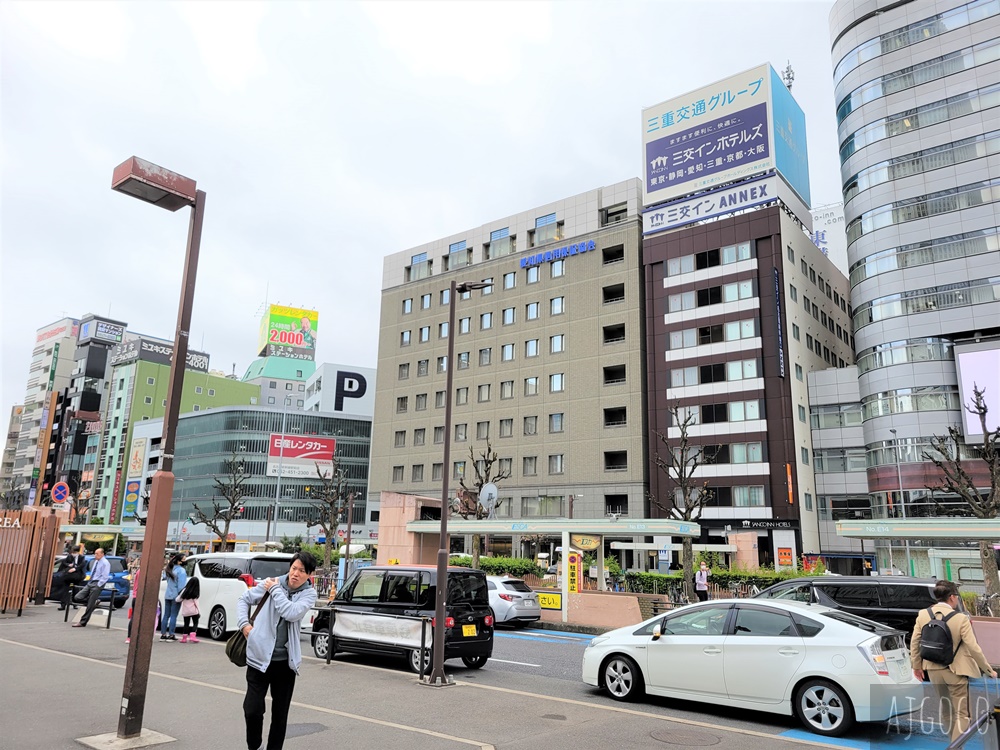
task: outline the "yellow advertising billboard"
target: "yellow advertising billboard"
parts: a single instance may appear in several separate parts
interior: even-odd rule
[[[293,359],[314,360],[318,325],[318,311],[271,304],[261,321],[259,336],[259,356],[275,356]]]

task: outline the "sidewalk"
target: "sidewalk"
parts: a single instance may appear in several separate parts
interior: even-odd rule
[[[565,690],[565,683],[542,677],[525,692],[523,676],[494,669],[485,685],[484,673],[455,667],[456,686],[441,689],[421,686],[409,672],[346,662],[326,663],[306,657],[289,718],[287,750],[303,750],[349,744],[352,750],[397,748],[437,750],[472,748],[515,750],[577,750],[591,748],[717,745],[742,750],[781,750],[825,745],[814,741],[656,716],[641,704],[611,705],[545,695],[546,687]],[[110,628],[70,629],[53,605],[29,606],[22,617],[0,616],[0,656],[5,676],[0,750],[79,750],[75,738],[116,732],[126,653],[124,612],[117,612]],[[170,750],[241,750],[245,747],[242,708],[245,672],[230,665],[219,642],[203,641],[197,644],[155,643],[143,727],[177,738],[175,742],[158,746]]]

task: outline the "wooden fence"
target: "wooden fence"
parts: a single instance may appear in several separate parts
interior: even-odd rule
[[[38,592],[47,597],[51,583],[52,568],[59,542],[59,526],[66,521],[66,513],[56,513],[49,507],[25,507],[19,510],[0,512],[0,613],[16,609],[19,617],[27,601]]]

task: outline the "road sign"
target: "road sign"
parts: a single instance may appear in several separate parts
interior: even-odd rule
[[[53,487],[51,491],[51,498],[53,503],[64,503],[69,499],[70,491],[68,484],[64,482],[58,482]]]

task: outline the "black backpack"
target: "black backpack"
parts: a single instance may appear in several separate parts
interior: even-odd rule
[[[920,655],[922,659],[944,666],[948,666],[952,663],[957,650],[954,646],[952,635],[946,623],[959,612],[953,611],[946,616],[940,617],[929,607],[927,611],[932,619],[922,627],[920,641]]]

